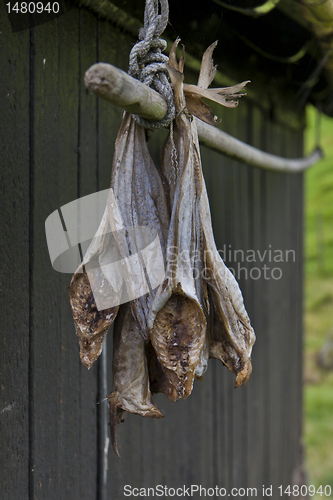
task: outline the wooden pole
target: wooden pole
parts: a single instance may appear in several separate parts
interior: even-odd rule
[[[85,74],[85,86],[97,95],[122,108],[129,112],[153,121],[162,119],[166,113],[167,107],[163,97],[152,89],[127,74],[123,71],[107,63],[97,63],[90,67]],[[195,118],[200,142],[204,145],[228,157],[257,168],[282,172],[297,173],[308,168],[318,161],[324,155],[318,147],[307,158],[289,159],[267,153],[244,143],[215,127]]]
[[[167,106],[165,101],[162,96],[138,80],[133,78],[123,71],[110,64],[104,63],[97,63],[90,67],[85,74],[85,83],[86,87],[97,95],[116,105],[121,107],[130,113],[138,115],[148,120],[161,120],[165,115],[167,111]]]
[[[268,170],[292,173],[297,173],[307,169],[322,158],[323,154],[320,148],[316,148],[310,155],[304,158],[290,159],[281,157],[267,153],[247,144],[212,126],[207,124],[196,118],[196,123],[199,135],[200,143],[210,148],[222,153],[231,158],[254,167]]]

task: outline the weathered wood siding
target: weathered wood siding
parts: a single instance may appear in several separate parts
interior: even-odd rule
[[[110,62],[126,71],[129,52],[134,41],[130,36],[83,10],[74,9],[58,19],[28,31],[12,34],[1,2],[0,96],[1,102],[0,134],[1,190],[1,271],[2,327],[0,357],[1,366],[0,447],[0,498],[6,500],[46,499],[51,500],[114,500],[123,498],[123,485],[150,487],[160,484],[172,487],[194,484],[210,487],[256,487],[261,499],[263,486],[274,485],[272,498],[278,498],[277,486],[292,484],[294,474],[300,464],[301,416],[302,307],[303,176],[269,173],[240,165],[203,148],[202,157],[211,205],[215,236],[219,249],[273,251],[295,250],[295,262],[290,255],[289,262],[270,262],[266,254],[265,262],[241,262],[240,284],[257,337],[253,352],[253,373],[247,387],[234,390],[234,375],[213,359],[203,382],[196,382],[191,397],[173,405],[162,395],[154,397],[166,419],[155,421],[128,414],[118,431],[121,460],[110,452],[106,486],[103,452],[107,430],[106,394],[111,391],[112,338],[109,332],[107,352],[88,372],[80,363],[67,290],[70,276],[57,273],[51,267],[45,236],[45,219],[55,210],[74,199],[108,187],[115,139],[121,118],[121,111],[87,93],[83,83],[84,70],[97,61]],[[223,129],[247,142],[270,152],[291,157],[302,156],[302,132],[274,122],[265,112],[244,98],[238,109],[221,111]],[[263,265],[282,268],[282,279],[264,279]],[[157,163],[163,132],[153,134],[150,146]],[[261,269],[262,277],[252,270],[253,280],[244,275],[255,267]],[[227,261],[232,268],[237,266],[228,256]]]

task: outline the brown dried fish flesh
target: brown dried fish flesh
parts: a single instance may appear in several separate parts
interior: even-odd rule
[[[70,301],[77,335],[79,340],[81,362],[89,369],[102,351],[103,345],[108,329],[113,322],[117,314],[120,301],[122,280],[121,274],[116,271],[111,274],[106,272],[107,266],[103,266],[115,244],[110,233],[107,208],[106,209],[99,227],[85,255],[81,264],[73,276],[69,288]],[[99,299],[102,304],[98,310],[92,289],[99,291]],[[109,308],[108,304],[115,304]]]
[[[108,396],[110,411],[111,439],[114,450],[118,456],[116,425],[122,421],[124,411],[137,414],[146,417],[162,418],[163,414],[153,402],[150,389],[147,363],[145,353],[145,343],[141,334],[139,325],[133,317],[129,304],[119,306],[120,310],[114,325],[113,344],[113,392]]]

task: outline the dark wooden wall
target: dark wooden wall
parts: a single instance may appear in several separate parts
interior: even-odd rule
[[[12,34],[2,2],[0,8],[0,76],[1,247],[0,290],[2,308],[0,405],[0,497],[4,500],[79,500],[114,500],[123,498],[123,485],[146,487],[161,484],[171,487],[194,484],[210,487],[256,487],[261,498],[263,485],[274,485],[273,498],[278,498],[277,486],[292,484],[301,462],[300,452],[302,397],[301,393],[302,335],[302,268],[303,176],[263,172],[238,164],[206,149],[201,152],[211,204],[216,240],[219,248],[266,250],[295,250],[296,262],[242,262],[241,267],[281,267],[282,279],[246,279],[243,270],[240,283],[257,338],[253,351],[253,373],[247,387],[234,390],[234,375],[213,359],[203,382],[196,382],[191,398],[173,405],[161,395],[154,398],[166,417],[157,421],[129,415],[118,431],[121,460],[109,452],[107,482],[103,452],[108,429],[105,396],[111,389],[112,340],[109,332],[107,351],[89,372],[80,364],[67,290],[70,276],[53,271],[48,254],[45,235],[45,219],[57,208],[77,198],[108,187],[115,138],[121,119],[121,111],[87,93],[83,83],[84,70],[97,61],[110,62],[126,71],[133,38],[84,10],[74,9],[58,19],[27,31]],[[275,122],[252,102],[244,98],[237,110],[221,110],[223,129],[249,143],[277,154],[292,157],[302,155],[302,131]],[[149,145],[157,162],[164,132],[153,134]]]

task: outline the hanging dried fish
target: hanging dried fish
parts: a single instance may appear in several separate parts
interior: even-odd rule
[[[156,405],[153,403],[149,384],[148,369],[145,354],[145,344],[138,324],[133,317],[130,306],[127,304],[121,306],[114,325],[113,348],[113,392],[108,396],[110,412],[111,440],[114,451],[119,456],[117,445],[117,438],[116,427],[118,423],[122,421],[124,411],[137,414],[146,417],[162,418],[163,415]]]
[[[245,309],[241,292],[234,277],[224,264],[216,248],[213,236],[208,198],[202,172],[197,130],[194,122],[190,119],[186,107],[188,102],[194,102],[198,116],[207,116],[207,105],[201,104],[199,96],[207,97],[211,94],[203,88],[209,85],[214,77],[216,69],[213,65],[211,56],[214,45],[210,46],[204,55],[198,84],[201,86],[185,100],[183,81],[184,49],[178,65],[175,51],[179,40],[176,40],[170,53],[170,66],[169,71],[174,93],[177,115],[174,127],[175,144],[178,157],[178,174],[174,174],[175,168],[170,160],[172,156],[172,145],[171,134],[164,151],[165,163],[162,170],[169,182],[173,209],[169,234],[168,246],[173,243],[180,255],[183,250],[194,248],[198,251],[201,259],[201,265],[193,266],[192,270],[201,269],[201,278],[204,273],[208,283],[203,283],[203,279],[197,279],[192,282],[198,297],[198,303],[209,317],[209,339],[204,328],[196,328],[195,333],[191,329],[191,320],[187,336],[183,336],[184,342],[195,341],[200,348],[195,351],[194,361],[196,368],[196,375],[199,379],[206,369],[208,356],[218,358],[236,373],[236,386],[246,382],[251,372],[251,352],[255,336]],[[170,297],[176,287],[183,286],[178,277],[174,283],[170,278],[168,285],[159,289],[154,300],[152,317],[154,321],[151,339],[166,375],[171,370],[177,371],[179,355],[176,350],[176,356],[171,354],[171,334],[175,321],[171,319],[172,309],[165,306],[165,300],[170,301]],[[225,99],[235,97],[234,92],[239,90],[248,82],[244,82],[238,86],[222,90],[223,98],[220,103],[225,104]],[[183,311],[191,319],[195,317],[192,312],[178,304],[178,315]],[[186,167],[193,176],[187,184],[189,178],[183,177]],[[209,289],[210,310],[206,305],[207,298],[206,285]],[[178,209],[186,201],[186,215]],[[189,240],[184,240],[183,234],[190,234]],[[179,261],[176,259],[176,271],[179,271]],[[184,220],[190,220],[192,224],[184,225]],[[217,100],[217,91],[213,95],[213,100]],[[191,276],[191,269],[187,271],[187,276]],[[177,325],[182,323],[177,317]],[[183,397],[190,393],[188,389]]]
[[[255,335],[245,308],[241,291],[235,277],[225,265],[216,247],[213,235],[208,197],[204,189],[201,200],[200,209],[206,243],[205,248],[205,261],[206,277],[208,282],[211,320],[209,356],[220,360],[232,371],[236,374],[236,387],[242,384],[246,385],[252,370],[251,359],[252,347],[255,341]]]
[[[211,45],[204,54],[197,86],[183,84],[184,49],[178,64],[176,56],[177,39],[171,50],[168,68],[173,89],[176,111],[176,117],[164,145],[161,172],[156,169],[147,148],[145,129],[136,123],[130,114],[125,113],[116,141],[109,200],[99,228],[70,284],[70,298],[77,334],[79,339],[81,360],[89,368],[101,352],[108,328],[115,319],[113,354],[113,391],[108,397],[110,411],[111,439],[114,450],[118,456],[116,428],[125,411],[148,417],[162,418],[162,414],[152,399],[152,394],[162,392],[172,401],[189,397],[195,378],[201,379],[206,371],[209,357],[217,358],[236,374],[236,386],[247,382],[251,372],[251,352],[255,336],[245,309],[241,292],[235,278],[225,265],[216,248],[212,228],[208,197],[202,171],[197,129],[190,112],[210,123],[216,123],[211,110],[200,98],[205,97],[229,107],[238,105],[234,100],[247,82],[224,89],[207,89],[217,72],[211,57],[216,43]],[[121,267],[113,265],[116,260],[121,262]],[[130,302],[119,307],[125,298]]]
[[[210,305],[209,356],[220,360],[232,371],[236,374],[236,387],[247,382],[252,370],[251,355],[252,347],[255,341],[255,335],[245,308],[241,291],[237,282],[233,275],[225,265],[216,247],[214,239],[208,197],[201,169],[202,183],[202,195],[200,205],[201,220],[205,238],[205,260],[204,265],[208,284]],[[206,97],[227,107],[235,107],[238,103],[233,100],[245,94],[238,94],[249,81],[243,82],[235,86],[222,89],[208,89],[215,76],[217,67],[213,65],[212,54],[217,42],[208,47],[203,56],[198,82],[198,86],[184,85],[187,107],[191,109],[194,114],[200,109],[200,105],[204,104],[203,111],[210,107],[202,102],[199,96]],[[204,119],[210,115],[206,111],[197,113],[198,118]],[[197,134],[193,132],[193,139],[199,148]]]
[[[169,225],[169,214],[161,176],[154,164],[147,147],[145,129],[136,123],[130,114],[126,113],[123,119],[116,141],[111,182],[114,198],[117,209],[109,201],[109,219],[123,262],[123,272],[134,317],[138,321],[143,337],[148,340],[149,334],[147,319],[154,294],[153,290],[164,278],[165,242]],[[143,249],[146,255],[142,259]]]
[[[134,122],[130,114],[125,114],[117,137],[112,174],[110,194],[105,212],[99,228],[84,257],[82,264],[75,273],[70,284],[70,299],[77,335],[79,339],[81,362],[89,368],[101,353],[107,330],[114,320],[118,310],[118,305],[124,300],[122,286],[124,277],[133,312],[140,325],[142,335],[147,339],[149,335],[146,320],[153,297],[153,289],[162,281],[164,274],[164,242],[169,223],[169,215],[161,177],[152,160],[146,144],[145,130]],[[112,264],[115,260],[122,261],[122,270]],[[99,300],[96,305],[96,292]],[[110,308],[109,303],[117,305]]]
[[[151,331],[151,341],[164,372],[173,390],[167,395],[173,401],[189,396],[192,390],[195,373],[205,343],[206,325],[205,313],[207,305],[207,294],[205,282],[202,278],[202,262],[197,257],[203,252],[203,235],[200,221],[199,204],[201,188],[198,176],[198,170],[200,166],[200,155],[191,138],[191,120],[183,111],[186,105],[182,88],[182,73],[176,70],[170,73],[172,82],[177,115],[173,127],[173,133],[169,134],[164,147],[162,163],[162,171],[169,184],[172,212],[167,244],[167,262],[166,281],[157,290],[149,320]]]
[[[115,268],[113,273],[108,272],[108,266],[104,264],[109,262],[116,250],[108,219],[108,210],[106,209],[99,227],[85,255],[81,264],[73,276],[69,288],[70,301],[77,335],[79,340],[81,361],[88,369],[102,352],[103,345],[108,329],[113,322],[117,314],[121,296],[122,276]],[[94,296],[93,289],[99,300],[98,309]],[[113,303],[114,307],[108,307]]]

